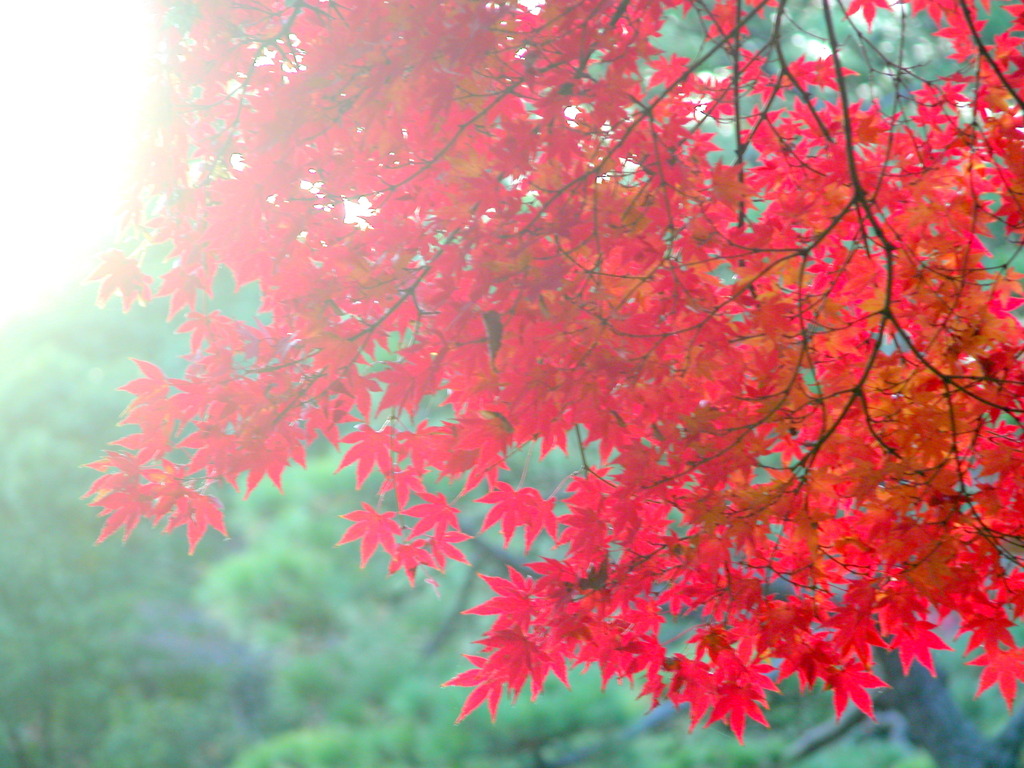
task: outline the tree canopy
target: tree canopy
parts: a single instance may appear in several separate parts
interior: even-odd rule
[[[1024,397],[1017,257],[1024,220],[1024,6],[982,7],[965,0],[781,0],[313,1],[166,0],[151,130],[144,144],[128,249],[109,252],[97,274],[103,295],[129,303],[163,295],[192,347],[180,377],[142,361],[125,421],[137,429],[97,461],[92,496],[106,518],[100,539],[148,520],[184,530],[192,549],[208,528],[226,532],[217,490],[275,481],[321,437],[334,445],[362,483],[382,477],[376,500],[344,512],[343,542],[359,542],[363,563],[378,552],[411,581],[468,557],[471,536],[492,526],[529,553],[503,576],[485,578],[494,595],[471,611],[494,619],[467,671],[450,682],[470,689],[462,714],[528,688],[533,695],[572,666],[598,667],[603,680],[634,680],[645,697],[690,706],[692,722],[725,720],[741,738],[747,719],[763,722],[767,693],[788,677],[831,689],[838,713],[850,702],[870,714],[874,653],[882,648],[931,669],[939,622],[957,620],[987,686],[1013,701],[1024,658],[1009,629],[1024,611],[1024,576],[1014,556],[1024,539],[1021,425]],[[255,321],[207,309],[216,279],[225,270],[237,284],[256,283],[263,303]],[[552,483],[540,468],[550,451],[568,453],[578,469]],[[459,508],[467,493],[485,510],[478,517]],[[507,462],[517,452],[528,457],[513,474]]]

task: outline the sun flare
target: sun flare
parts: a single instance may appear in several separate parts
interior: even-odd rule
[[[146,61],[152,42],[152,20],[139,0],[107,0],[101,4],[64,0],[53,3],[18,3],[6,48],[12,62],[5,87],[8,107],[3,134],[4,168],[3,219],[7,222],[0,240],[0,325],[49,301],[71,281],[83,279],[91,271],[91,257],[117,230],[117,213],[145,89]]]

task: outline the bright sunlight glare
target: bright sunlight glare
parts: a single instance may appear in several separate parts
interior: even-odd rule
[[[141,0],[111,0],[89,3],[78,0],[59,1],[19,3],[5,14],[4,126],[0,133],[4,155],[0,253],[0,326],[18,315],[42,306],[74,280],[81,280],[92,271],[94,253],[108,243],[117,230],[121,191],[125,185],[146,84],[146,60],[153,40],[153,22]]]

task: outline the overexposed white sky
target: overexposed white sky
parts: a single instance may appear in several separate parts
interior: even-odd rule
[[[144,0],[53,0],[13,4],[4,14],[4,59],[0,77],[1,109],[0,132],[0,326],[18,314],[41,306],[68,282],[85,278],[92,270],[91,258],[118,229],[117,213],[146,84],[146,59],[153,43],[154,24]]]

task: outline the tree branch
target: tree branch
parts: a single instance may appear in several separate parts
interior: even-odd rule
[[[595,743],[544,763],[547,768],[561,768],[583,762],[596,755],[606,752],[611,746],[625,742],[659,726],[676,716],[689,711],[689,706],[676,707],[669,702],[662,702],[632,723],[607,737],[599,740]]]
[[[986,737],[976,729],[953,699],[942,676],[932,676],[919,664],[914,664],[907,674],[903,674],[901,663],[897,655],[890,652],[879,654],[879,662],[886,680],[890,684],[893,703],[906,719],[908,727],[908,735],[912,742],[929,752],[939,768],[1015,768],[1017,753],[1024,730],[1024,715],[1016,714],[999,738],[994,740]]]
[[[851,707],[846,710],[838,721],[828,721],[812,727],[802,734],[784,750],[782,754],[775,762],[774,766],[784,766],[793,764],[806,758],[844,736],[852,729],[865,721],[866,717],[860,710]]]

